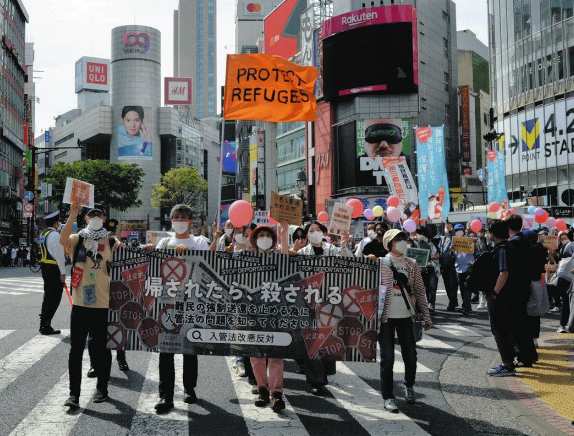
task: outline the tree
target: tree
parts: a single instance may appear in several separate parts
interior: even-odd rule
[[[191,207],[195,211],[203,210],[205,202],[205,193],[208,187],[208,182],[201,177],[196,167],[183,167],[172,169],[160,177],[160,183],[152,185],[152,193],[151,204],[155,207],[163,207],[170,208],[177,204],[185,204]]]
[[[70,163],[59,162],[49,170],[46,182],[52,184],[54,193],[53,199],[61,204],[67,178],[74,178],[94,185],[94,199],[95,203],[121,211],[126,211],[132,207],[141,206],[142,202],[138,198],[145,172],[136,164],[130,164],[111,162],[104,160],[87,160]]]

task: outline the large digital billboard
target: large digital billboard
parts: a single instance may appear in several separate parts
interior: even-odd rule
[[[323,25],[323,85],[324,97],[328,101],[358,94],[371,93],[404,94],[418,92],[418,59],[416,17],[415,9],[408,5],[370,8],[341,15],[326,21]]]
[[[289,59],[297,53],[298,49],[298,39],[300,36],[301,14],[307,9],[307,0],[286,0],[264,19],[265,54],[276,55]]]
[[[152,121],[153,119],[151,107],[146,107],[135,105],[131,105],[122,107],[121,119],[119,120],[118,133],[118,160],[132,160],[134,159],[153,160],[153,126]]]

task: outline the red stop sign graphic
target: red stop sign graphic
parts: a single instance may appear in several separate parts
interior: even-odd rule
[[[138,331],[141,341],[149,348],[153,348],[157,347],[161,328],[157,321],[151,318],[146,318],[141,321]]]
[[[324,360],[330,360],[328,361],[337,360],[342,360],[345,354],[345,346],[343,340],[337,336],[331,335],[323,343],[318,353]]]
[[[363,332],[364,328],[361,322],[357,318],[353,317],[346,316],[337,324],[336,335],[343,340],[345,346],[356,347],[359,337]]]
[[[137,329],[141,321],[144,317],[144,311],[142,307],[139,303],[133,302],[128,302],[121,308],[120,313],[120,321],[126,328],[134,330]]]
[[[370,330],[360,335],[358,343],[358,349],[363,358],[368,361],[376,361],[377,334],[375,330]]]
[[[342,305],[344,309],[345,314],[358,316],[361,311],[361,309],[358,303],[355,298],[356,293],[363,290],[361,287],[355,286],[351,286],[342,291]]]
[[[130,301],[131,295],[129,288],[121,281],[112,281],[110,284],[110,294],[109,303],[110,309],[115,310],[119,310],[126,302]]]

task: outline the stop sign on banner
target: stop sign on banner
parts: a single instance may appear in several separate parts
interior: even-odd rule
[[[170,333],[178,332],[181,327],[181,325],[175,323],[175,310],[174,306],[166,306],[159,312],[158,317],[158,321],[161,326],[163,331]]]
[[[163,279],[164,283],[168,282],[172,280],[181,282],[185,277],[187,272],[187,268],[183,259],[173,257],[167,259],[162,262],[161,269],[161,275]]]
[[[144,317],[144,310],[140,304],[135,302],[128,302],[121,308],[120,313],[120,321],[126,328],[134,330],[137,329],[141,321]]]
[[[129,288],[121,281],[112,281],[110,284],[110,294],[109,303],[110,309],[115,310],[120,310],[121,307],[130,300],[131,296]]]
[[[109,322],[107,329],[107,348],[115,350],[123,348],[126,342],[127,337],[125,328],[115,322]]]
[[[137,267],[131,269],[125,270],[121,272],[122,277],[126,283],[132,293],[137,300],[141,292],[145,290],[145,283],[149,264],[144,264]]]
[[[358,350],[365,360],[376,361],[377,334],[375,330],[370,330],[360,335],[358,345]]]
[[[138,331],[141,341],[149,348],[153,348],[157,347],[161,328],[157,321],[151,318],[146,318],[142,320],[142,321]]]
[[[364,328],[361,322],[355,317],[346,316],[337,324],[336,335],[343,340],[345,346],[349,346],[353,347],[356,346],[360,335],[364,332]]]
[[[306,294],[305,289],[310,286],[314,289],[321,289],[324,278],[324,274],[322,271],[321,273],[311,276],[301,281],[294,283],[293,286],[300,288],[300,293],[304,298]],[[310,302],[312,303],[307,303],[310,308],[313,309],[315,308],[315,302]]]
[[[302,334],[307,350],[309,357],[312,358],[316,354],[318,350],[326,339],[334,332],[334,328],[328,327],[319,327],[317,328],[302,328],[301,330]]]
[[[343,317],[343,311],[340,306],[329,303],[324,303],[316,308],[316,318],[321,326],[330,326],[334,327]]]
[[[378,303],[378,289],[372,289],[368,290],[359,291],[355,293],[355,300],[359,305],[361,311],[367,319],[367,320],[371,320],[376,311]]]
[[[362,291],[362,288],[355,286],[351,286],[342,291],[342,305],[345,311],[345,314],[350,315],[358,315],[361,311],[360,307],[358,303],[355,299],[356,292]]]
[[[336,336],[330,335],[323,343],[317,353],[326,360],[340,360],[344,357],[345,353],[345,346],[342,339]]]

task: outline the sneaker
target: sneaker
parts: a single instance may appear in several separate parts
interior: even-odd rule
[[[384,407],[388,412],[395,413],[399,413],[399,410],[396,404],[395,399],[387,399],[385,400],[384,401]]]
[[[188,404],[193,404],[197,402],[197,397],[193,388],[185,393],[183,401]]]
[[[75,409],[79,408],[79,398],[76,396],[71,395],[71,396],[67,397],[69,398],[65,401],[64,405],[65,407],[69,407],[73,409]]]
[[[567,333],[567,331],[565,327],[563,326],[559,326],[558,330],[557,328],[557,333]]]
[[[325,387],[323,386],[313,386],[311,389],[311,393],[314,395],[319,396],[323,396],[327,394],[327,391]]]
[[[166,399],[165,397],[160,399],[160,400],[154,407],[158,414],[166,413],[173,409],[174,407],[173,399],[170,398]]]
[[[260,387],[258,391],[259,395],[256,399],[254,403],[256,407],[265,407],[270,401],[270,396],[269,391],[264,387]]]
[[[96,390],[96,391],[93,397],[92,396],[92,401],[95,403],[100,403],[105,402],[109,399],[108,394],[103,392],[99,390]]]
[[[462,307],[461,312],[464,316],[474,316],[476,315],[472,312],[474,311],[471,311],[467,310],[463,308]]]
[[[502,364],[500,364],[495,367],[491,368],[487,373],[489,376],[498,377],[513,376],[517,373],[516,372],[513,368],[506,367]]]
[[[513,367],[516,368],[529,368],[533,366],[533,364],[531,363],[525,363],[517,359],[516,358],[513,362]]]
[[[127,362],[126,360],[118,359],[117,361],[119,370],[123,372],[125,372],[129,371],[129,367]]]
[[[97,371],[92,365],[87,373],[87,377],[90,378],[96,378],[97,376]]]
[[[254,386],[251,391],[252,394],[254,395],[258,395],[259,393],[258,387],[256,386]]]
[[[482,303],[479,303],[476,309],[478,310],[482,310],[487,309],[487,305],[486,304],[481,302]]]
[[[435,309],[434,305],[429,303],[428,306],[428,308],[430,312],[434,312],[435,310]]]
[[[446,310],[450,312],[455,312],[456,310],[456,306],[453,306],[449,305]]]
[[[413,404],[416,402],[416,398],[414,388],[405,386],[405,398],[408,404]]]
[[[271,405],[272,409],[274,412],[278,412],[285,409],[286,406],[284,401],[282,397],[282,393],[280,392],[273,392],[273,397],[271,401]]]
[[[561,311],[562,310],[558,307],[553,307],[550,311],[550,313],[560,313]]]
[[[61,333],[61,330],[56,330],[51,327],[52,326],[46,326],[48,327],[43,327],[39,329],[40,334],[45,335],[56,335]]]
[[[239,377],[246,377],[245,368],[243,361],[237,361],[235,366],[235,370],[236,372]]]

